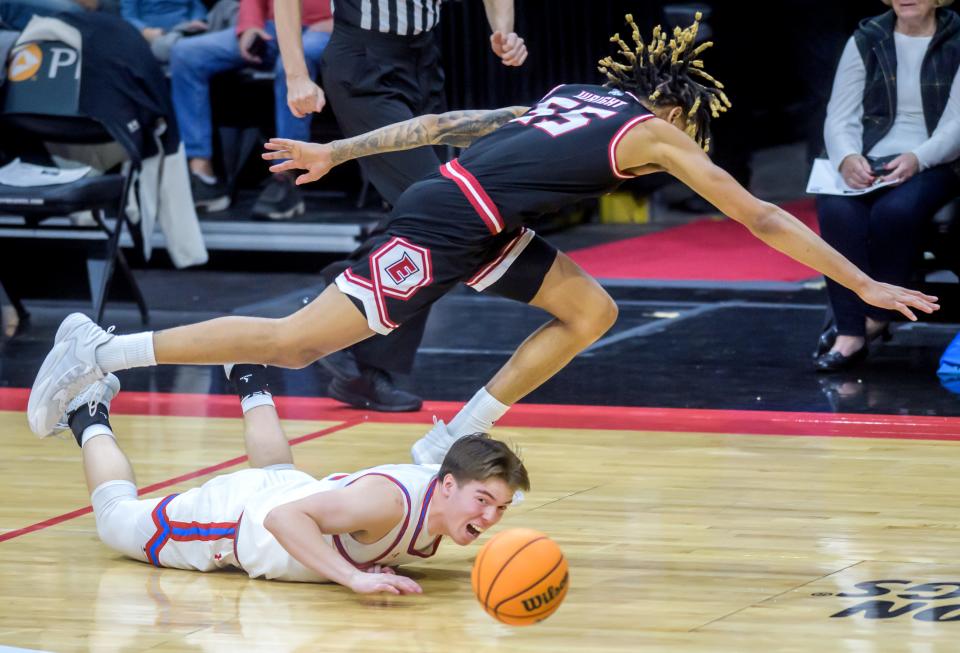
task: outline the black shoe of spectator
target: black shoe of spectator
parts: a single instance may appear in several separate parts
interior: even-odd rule
[[[190,177],[191,190],[194,203],[197,209],[207,212],[223,211],[231,205],[231,199],[224,184],[219,181],[213,184],[208,184],[196,175],[191,172]]]
[[[299,190],[296,186],[292,177],[282,174],[277,174],[272,178],[256,200],[252,211],[254,218],[274,220],[287,220],[303,214],[305,210],[305,205]]]
[[[349,382],[359,378],[361,374],[359,367],[355,358],[349,350],[345,349],[328,355],[318,361],[321,366],[335,378],[343,382]]]
[[[832,348],[836,341],[838,334],[837,328],[835,324],[832,324],[822,331],[818,339],[817,346],[813,355],[815,359],[829,352]]]
[[[861,348],[851,354],[846,356],[837,351],[829,352],[817,357],[814,361],[814,370],[821,373],[836,372],[848,369],[857,365],[862,362],[867,358],[869,351],[869,346],[865,343]]]
[[[423,401],[414,394],[399,389],[394,385],[389,372],[372,368],[365,369],[359,377],[346,381],[336,378],[331,383],[327,391],[331,397],[354,407],[382,412],[410,412],[420,410]]]

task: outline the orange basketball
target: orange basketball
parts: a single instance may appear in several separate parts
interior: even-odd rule
[[[481,549],[474,564],[471,577],[473,591],[486,612],[503,623],[511,625],[529,625],[545,619],[555,612],[565,597],[569,586],[568,563],[558,545],[543,533],[531,529],[517,528],[504,531],[491,538]]]

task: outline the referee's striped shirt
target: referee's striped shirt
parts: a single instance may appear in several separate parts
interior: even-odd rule
[[[439,21],[440,7],[442,0],[333,0],[335,19],[362,29],[405,36],[420,34],[435,27]]]

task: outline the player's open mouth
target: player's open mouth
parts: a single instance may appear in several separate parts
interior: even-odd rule
[[[466,525],[466,529],[469,535],[473,537],[478,537],[483,531],[479,528],[469,523]]]

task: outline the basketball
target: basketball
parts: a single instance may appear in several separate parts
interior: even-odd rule
[[[528,625],[544,620],[556,611],[565,598],[569,585],[568,563],[558,545],[543,533],[530,529],[516,528],[501,532],[488,541],[481,549],[474,564],[471,576],[473,592],[486,612],[502,623],[518,626]]]

